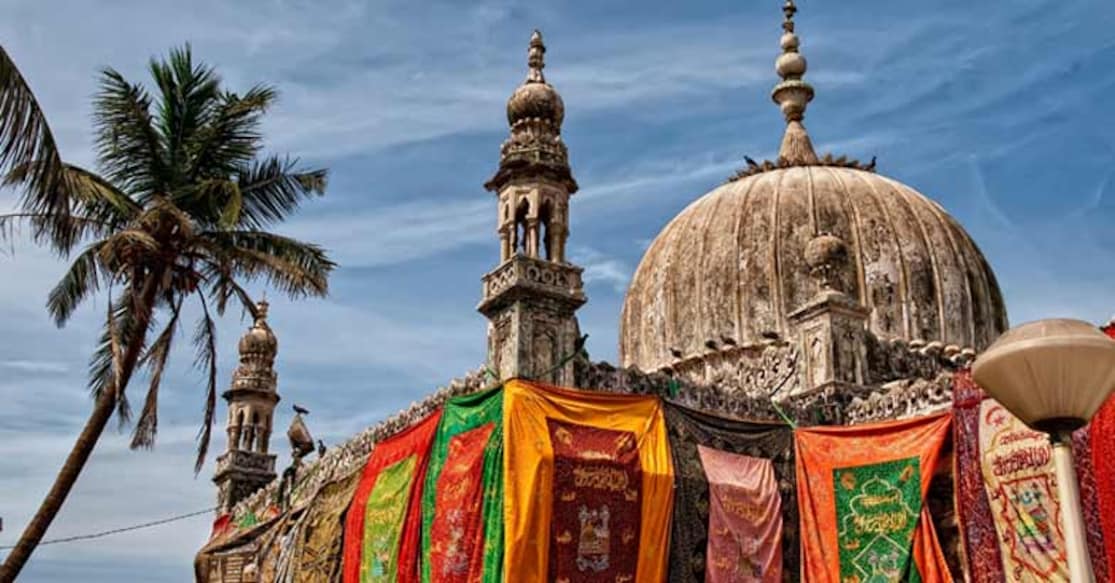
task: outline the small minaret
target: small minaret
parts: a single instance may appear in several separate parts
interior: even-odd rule
[[[543,76],[545,46],[537,29],[531,36],[528,57],[529,71],[525,82],[514,91],[506,107],[511,136],[502,144],[499,169],[484,187],[497,195],[497,220],[500,249],[500,264],[483,278],[483,298],[478,308],[489,320],[488,339],[488,366],[502,378],[525,377],[560,384],[573,384],[573,360],[557,366],[574,352],[579,333],[575,312],[586,301],[581,280],[582,269],[566,261],[566,244],[569,233],[569,199],[578,188],[570,170],[567,149],[560,136],[564,110],[562,98]]]
[[[280,398],[277,392],[277,376],[273,369],[277,348],[277,339],[267,323],[268,305],[264,300],[257,305],[253,325],[239,341],[240,364],[234,372],[231,388],[222,395],[228,403],[229,415],[227,425],[228,444],[226,451],[217,458],[216,471],[213,480],[218,486],[218,514],[228,512],[240,501],[274,479],[276,455],[268,453],[274,409]]]

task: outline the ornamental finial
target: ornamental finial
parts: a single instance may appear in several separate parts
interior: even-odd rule
[[[528,62],[529,70],[526,82],[531,83],[544,83],[545,81],[542,71],[545,65],[544,60],[545,47],[543,43],[541,32],[536,28],[531,35],[528,53]]]
[[[816,164],[818,160],[808,135],[802,123],[807,105],[812,100],[814,93],[813,87],[802,79],[807,68],[806,59],[799,51],[800,39],[795,33],[795,24],[793,18],[797,11],[794,0],[786,0],[783,6],[784,20],[782,25],[783,31],[780,41],[782,52],[776,61],[776,70],[781,79],[772,92],[772,98],[779,106],[787,123],[786,130],[779,153],[780,158],[791,164]]]

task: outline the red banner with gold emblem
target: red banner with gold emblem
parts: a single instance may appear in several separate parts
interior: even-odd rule
[[[661,401],[653,397],[581,391],[513,380],[504,387],[505,459],[505,581],[530,582],[553,581],[560,583],[658,583],[665,580],[673,490],[673,474]]]

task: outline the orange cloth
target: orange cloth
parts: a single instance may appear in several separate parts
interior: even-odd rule
[[[514,380],[504,386],[505,560],[505,581],[538,582],[567,579],[586,582],[630,576],[629,565],[634,567],[632,583],[658,583],[665,581],[673,497],[673,474],[661,401],[653,397],[582,391]],[[555,482],[562,491],[555,499]],[[575,503],[577,511],[564,508]],[[555,517],[554,506],[563,508]],[[634,514],[625,512],[634,505]]]
[[[837,485],[833,477],[837,471],[854,481],[856,475],[846,471],[875,464],[898,463],[915,458],[920,469],[920,492],[922,505],[919,510],[909,509],[918,515],[910,551],[921,580],[926,583],[952,582],[934,530],[925,499],[942,446],[949,434],[952,415],[942,415],[851,427],[816,427],[796,430],[797,476],[802,544],[801,580],[810,583],[840,583],[841,564],[840,531],[837,515]]]

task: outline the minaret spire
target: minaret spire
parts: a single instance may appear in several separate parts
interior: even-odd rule
[[[797,10],[794,0],[786,0],[783,6],[784,20],[782,25],[783,31],[780,41],[782,52],[776,61],[776,70],[782,80],[773,88],[772,98],[779,106],[787,123],[786,129],[779,152],[779,158],[790,164],[817,164],[818,159],[802,121],[808,104],[814,96],[814,89],[802,79],[807,68],[806,60],[799,50],[800,40],[795,31],[795,24],[793,18]]]
[[[579,327],[574,312],[586,302],[582,282],[582,269],[566,260],[566,246],[569,235],[570,198],[577,190],[561,133],[564,110],[563,98],[543,77],[545,47],[538,29],[529,38],[527,77],[507,101],[507,113],[510,135],[501,147],[499,169],[484,187],[496,195],[497,230],[499,245],[499,264],[484,277],[483,298],[478,308],[489,320],[489,367],[501,379],[527,377],[559,384],[574,384],[574,367],[569,357],[578,351]]]
[[[541,32],[536,28],[531,35],[528,52],[528,65],[529,69],[526,83],[545,83],[545,79],[542,71],[545,67],[544,56],[546,50],[543,42]]]

